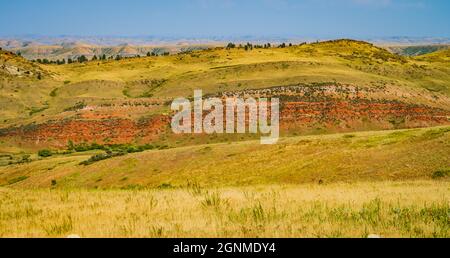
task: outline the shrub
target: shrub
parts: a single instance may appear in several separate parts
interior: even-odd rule
[[[436,171],[432,174],[432,178],[435,179],[437,179],[447,177],[450,175],[450,169],[446,169],[448,170],[440,170]]]
[[[105,146],[95,143],[90,144],[84,143],[76,145],[73,144],[73,142],[69,141],[68,148],[70,150],[74,150],[77,152],[84,152],[94,150],[106,150],[107,148]]]
[[[96,162],[104,160],[111,158],[125,155],[127,153],[125,153],[121,151],[116,153],[109,152],[102,154],[97,154],[92,156],[87,160],[80,163],[80,165],[86,165],[84,166],[90,165]]]
[[[132,146],[127,149],[127,153],[135,153],[140,152],[140,150]]]
[[[16,178],[15,178],[8,181],[8,184],[14,184],[25,180],[29,178],[26,176],[21,176]]]
[[[49,95],[52,97],[56,97],[57,96],[57,92],[58,88],[56,88],[52,90]]]
[[[169,183],[164,183],[162,184],[157,188],[162,189],[171,189],[174,187]]]
[[[70,151],[74,150],[75,148],[75,146],[72,140],[69,140],[67,145],[67,149]]]
[[[99,161],[107,159],[111,157],[111,154],[98,154],[91,156],[89,159],[80,163],[82,165],[89,165]]]
[[[77,102],[74,106],[66,108],[66,109],[63,110],[66,112],[71,111],[75,111],[83,109],[87,106],[86,103],[82,102]]]
[[[85,145],[76,145],[78,146],[74,146],[74,150],[77,152],[83,152],[88,151],[88,147]]]
[[[43,157],[49,157],[53,155],[53,154],[50,150],[46,149],[38,151],[38,156]]]
[[[30,116],[34,115],[34,114],[42,112],[46,110],[47,108],[48,110],[48,106],[43,106],[45,107],[32,107],[30,112],[29,113]]]
[[[237,46],[235,44],[230,42],[230,44],[229,42],[226,48],[229,49],[235,48]]]
[[[32,161],[30,157],[31,157],[30,155],[26,154],[27,155],[23,155],[20,161],[18,162],[19,164],[28,163]]]

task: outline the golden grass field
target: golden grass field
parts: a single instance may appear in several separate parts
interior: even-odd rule
[[[366,237],[371,234],[376,234],[382,237],[450,237],[450,185],[446,182],[422,180],[421,181],[340,183],[321,185],[268,185],[260,186],[204,189],[194,186],[173,190],[55,190],[48,189],[26,190],[0,189],[0,237],[64,237],[71,234],[76,234],[82,237],[282,237]]]
[[[53,157],[18,166],[0,168],[0,177],[5,186],[0,189],[0,237],[63,237],[74,234],[84,237],[366,237],[371,234],[387,237],[450,237],[450,185],[448,179],[449,127],[437,128],[282,138],[279,145],[263,146],[253,141],[228,144],[217,144],[143,152],[100,162],[86,167],[77,164],[90,154],[65,157]]]

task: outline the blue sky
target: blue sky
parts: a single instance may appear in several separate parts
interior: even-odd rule
[[[240,0],[166,0],[162,1],[146,0],[0,0],[0,36],[7,36],[33,34],[50,36],[63,35],[96,36],[102,35],[117,36],[140,36],[147,35],[192,37],[215,36],[294,36],[317,37],[368,37],[415,36],[450,37],[450,1],[444,0]]]

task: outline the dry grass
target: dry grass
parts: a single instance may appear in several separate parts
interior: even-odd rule
[[[420,60],[398,57],[365,43],[360,43],[349,41],[331,43],[311,44],[287,48],[255,49],[251,52],[240,49],[227,50],[223,49],[199,51],[191,53],[162,57],[147,57],[117,61],[90,62],[83,64],[75,64],[58,66],[54,65],[45,65],[41,67],[55,75],[55,79],[60,81],[83,82],[91,80],[102,80],[120,82],[131,82],[144,79],[167,79],[163,87],[153,92],[156,97],[172,97],[187,96],[192,94],[192,87],[201,88],[208,93],[220,91],[238,90],[246,88],[262,88],[277,85],[285,85],[303,83],[336,81],[341,83],[371,86],[382,84],[394,85],[403,88],[407,86],[407,91],[421,88],[431,80],[440,79],[436,83],[442,91],[448,93],[448,88],[446,83],[449,79],[446,63],[436,62],[426,59]],[[92,90],[96,96],[101,96],[105,92]],[[70,87],[62,87],[61,91],[70,91]],[[425,65],[427,68],[418,68],[418,65]]]
[[[100,161],[88,166],[78,164],[88,159],[93,153],[77,153],[69,155],[57,155],[25,164],[0,167],[0,185],[23,189],[39,187],[44,188],[51,187],[52,179],[57,181],[56,188],[118,188],[145,187],[156,188],[164,184],[180,187],[194,181],[206,187],[222,187],[255,185],[316,183],[321,180],[327,183],[336,182],[412,180],[432,178],[433,173],[439,170],[448,170],[450,145],[450,127],[441,127],[420,129],[309,136],[281,138],[278,144],[261,146],[259,141],[251,141],[190,146],[163,150],[152,150]],[[24,176],[28,179],[16,182],[16,179]]]
[[[430,181],[411,181],[402,183],[387,182],[344,184],[289,186],[270,186],[212,189],[203,189],[196,185],[181,189],[171,190],[145,190],[141,191],[123,190],[96,191],[80,190],[24,190],[0,189],[0,237],[62,237],[72,234],[78,234],[83,237],[365,237],[369,234],[379,234],[384,237],[450,237],[450,188],[448,182]]]

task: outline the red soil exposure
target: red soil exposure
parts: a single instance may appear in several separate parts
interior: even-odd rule
[[[399,102],[380,102],[364,100],[354,101],[338,101],[316,102],[309,102],[301,101],[284,103],[281,110],[280,123],[282,129],[305,128],[309,127],[342,128],[362,129],[365,125],[369,124],[375,128],[382,129],[409,128],[450,124],[448,117],[450,117],[450,112],[440,109],[423,106],[407,104]]]
[[[372,129],[391,129],[424,127],[450,124],[450,111],[422,105],[411,104],[394,100],[371,100],[373,94],[383,93],[384,89],[369,89],[331,85],[332,86],[306,87],[296,86],[231,93],[235,96],[276,97],[280,98],[280,126],[281,133],[306,133],[318,129],[324,129],[331,132],[344,131],[354,131]],[[122,107],[112,106],[87,108],[83,110],[78,110],[75,118],[49,122],[42,124],[35,124],[14,128],[0,129],[0,138],[13,138],[20,142],[41,146],[65,147],[70,139],[75,143],[87,142],[103,144],[150,143],[164,136],[171,136],[170,125],[171,117],[167,115],[156,115],[148,119],[132,119],[130,115],[137,116],[155,108],[151,105],[132,107],[126,106]]]
[[[386,103],[363,100],[356,102],[335,100],[324,102],[313,102],[299,101],[282,103],[280,118],[281,132],[308,131],[319,127],[333,130],[346,129],[354,130],[363,129],[369,124],[372,128],[381,129],[408,128],[440,125],[449,124],[449,112],[439,109],[396,102],[386,102]],[[130,119],[75,120],[66,120],[55,122],[49,122],[44,124],[23,126],[19,128],[5,129],[0,132],[0,137],[17,137],[21,141],[44,146],[64,147],[70,139],[73,143],[94,142],[101,144],[122,144],[135,142],[146,143],[152,142],[167,132],[170,125],[170,116],[158,115],[144,121],[134,121]]]

